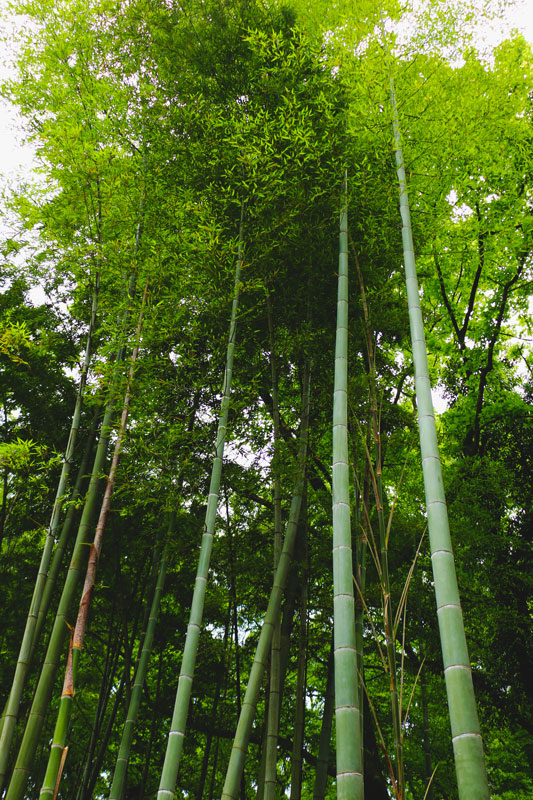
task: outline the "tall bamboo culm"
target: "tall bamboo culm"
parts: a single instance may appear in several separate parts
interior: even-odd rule
[[[372,437],[374,446],[374,468],[370,451],[367,445],[367,463],[364,469],[371,471],[378,522],[380,550],[379,556],[383,617],[388,667],[395,752],[396,782],[395,792],[399,800],[403,800],[404,792],[404,772],[401,721],[396,660],[396,645],[394,631],[392,602],[388,561],[388,535],[383,502],[382,462],[383,458],[379,415],[378,410],[376,371],[375,365],[376,361],[370,325],[370,318],[363,278],[357,255],[354,249],[354,259],[359,280],[362,301],[368,361],[368,371]],[[358,663],[362,663],[359,645],[362,640],[362,615],[356,615],[356,638],[358,645]],[[365,509],[365,522],[369,524],[368,509]]]
[[[313,800],[323,800],[326,794],[328,779],[328,772],[330,745],[335,702],[334,671],[334,642],[332,636],[327,668],[326,687],[324,699],[324,704],[318,750],[317,761],[315,771],[315,778],[313,790]]]
[[[66,753],[66,743],[77,678],[77,673],[95,581],[96,571],[101,551],[104,534],[114,489],[127,426],[135,366],[138,356],[144,309],[148,288],[146,283],[139,316],[136,333],[136,342],[132,355],[120,422],[115,443],[113,456],[93,541],[90,548],[84,584],[81,595],[76,623],[72,636],[65,673],[63,687],[48,764],[40,795],[43,800],[53,800],[57,792]]]
[[[86,544],[96,508],[101,473],[104,467],[114,408],[114,397],[107,403],[87,495],[70,563],[40,676],[14,770],[6,796],[6,800],[22,800],[49,702],[57,669],[68,629],[67,620],[71,603],[73,599],[87,551]]]
[[[104,468],[115,407],[116,377],[118,373],[118,366],[123,359],[124,349],[121,345],[117,352],[116,364],[105,408],[86,498],[67,574],[59,602],[47,649],[12,776],[4,800],[22,800],[35,756],[37,746],[43,725],[68,628],[67,623],[68,617],[87,551],[86,543],[89,539],[89,533],[94,519],[98,498],[101,474]],[[129,283],[128,294],[132,297],[135,290],[135,276],[131,276]],[[122,319],[122,326],[126,324],[128,310]]]
[[[413,355],[422,462],[432,563],[440,634],[458,788],[460,800],[488,800],[489,793],[482,742],[479,725],[457,582],[438,447],[422,314],[419,296],[406,176],[394,82],[391,77],[390,86],[395,156],[398,181],[408,305]]]
[[[193,594],[192,602],[174,708],[157,797],[158,800],[173,799],[182,752],[191,693],[194,670],[202,621],[208,574],[218,507],[222,466],[229,410],[240,288],[240,277],[243,255],[244,204],[241,205],[241,213],[233,299],[228,340],[222,398],[206,513],[200,553]]]
[[[333,455],[332,478],[333,562],[334,661],[335,667],[335,707],[337,762],[337,800],[363,800],[363,781],[359,695],[355,633],[355,620],[350,509],[347,412],[348,408],[348,215],[347,176],[345,172],[340,220],[338,289],[333,408]]]
[[[167,565],[166,544],[161,555],[157,581],[150,609],[148,622],[142,644],[142,648],[135,675],[127,715],[122,734],[109,796],[109,800],[122,800],[126,783],[126,778],[130,752],[141,701],[144,684],[149,664],[159,611],[160,600],[163,593]],[[173,512],[169,521],[166,541],[170,541],[175,529],[175,515]]]
[[[281,626],[278,618],[273,634],[271,650],[271,658],[268,715],[265,748],[264,800],[276,800],[277,762],[277,749],[280,707],[280,666]],[[275,344],[270,297],[267,293],[267,309],[271,355],[271,370],[273,406],[272,411],[274,440],[273,473],[274,525],[274,574],[276,573],[282,548],[282,525],[280,468],[279,458],[280,430],[278,386],[275,352]]]
[[[46,618],[52,599],[57,580],[74,523],[76,512],[76,501],[81,497],[83,485],[88,478],[89,466],[102,415],[103,410],[99,405],[95,410],[86,441],[84,453],[75,484],[69,498],[69,504],[61,530],[48,571],[40,605],[32,645],[32,651],[30,655],[30,662],[34,651],[39,641]]]
[[[300,440],[295,483],[283,545],[263,624],[256,649],[233,744],[222,794],[222,800],[237,800],[244,767],[245,758],[263,677],[275,627],[279,619],[283,594],[286,585],[294,549],[304,487],[307,452],[309,409],[310,368],[308,362],[305,369],[302,392],[302,412],[300,430]]]
[[[0,733],[0,795],[3,789],[8,761],[9,752],[19,710],[20,702],[25,685],[35,641],[38,616],[46,584],[50,563],[58,529],[64,499],[66,492],[80,424],[83,397],[89,366],[93,332],[96,322],[99,282],[99,277],[97,273],[93,291],[91,315],[84,357],[69,437],[63,460],[62,468],[51,516],[24,631],[12,685]]]

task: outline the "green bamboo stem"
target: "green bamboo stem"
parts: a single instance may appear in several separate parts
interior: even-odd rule
[[[284,594],[284,601],[282,611],[282,616],[280,629],[281,637],[280,662],[280,697],[279,701],[280,709],[283,705],[283,701],[286,677],[289,663],[290,647],[291,640],[294,624],[294,619],[296,604],[297,582],[297,571],[294,563],[287,580],[287,585]]]
[[[275,626],[280,614],[282,599],[290,569],[295,543],[304,487],[307,450],[309,407],[309,366],[306,365],[303,384],[302,411],[295,483],[283,545],[266,612],[255,653],[243,702],[227,770],[222,796],[222,800],[236,800],[240,780],[243,773],[244,762],[262,681]]]
[[[431,746],[430,723],[427,690],[427,685],[426,670],[422,667],[419,678],[421,694],[422,716],[422,744],[424,755],[424,760],[426,787],[425,800],[433,800],[434,796],[432,777],[433,773],[431,753]],[[420,595],[416,594],[416,618],[421,641],[423,629],[420,602]],[[425,657],[423,648],[422,647],[419,656],[423,661]]]
[[[122,800],[126,781],[126,777],[132,740],[137,720],[146,676],[148,669],[159,610],[160,602],[164,586],[167,562],[166,551],[164,548],[161,557],[157,582],[151,605],[148,623],[143,641],[141,654],[135,674],[132,692],[120,743],[111,787],[109,796],[109,800]],[[172,514],[169,523],[167,535],[168,542],[175,531],[175,514]]]
[[[388,564],[388,545],[383,503],[381,441],[378,418],[377,400],[375,386],[375,374],[372,367],[370,375],[371,395],[371,413],[374,444],[375,478],[374,488],[378,522],[380,549],[381,584],[385,638],[389,676],[389,685],[396,765],[396,784],[399,794],[399,800],[403,797],[404,788],[403,765],[403,749],[401,727],[401,714],[399,701],[396,658],[390,583],[390,576]]]
[[[139,798],[145,798],[147,793],[146,788],[148,780],[152,750],[158,727],[157,710],[160,706],[161,688],[164,659],[164,654],[163,649],[160,649],[155,694],[149,729],[149,736],[147,745],[145,751],[145,756],[141,783],[139,791]]]
[[[483,749],[474,694],[471,671],[458,590],[436,432],[422,313],[419,296],[406,177],[394,83],[390,78],[390,97],[392,109],[394,145],[398,181],[407,293],[415,377],[421,451],[431,553],[438,617],[459,796],[460,800],[488,800],[489,793]]]
[[[304,488],[307,451],[309,408],[309,366],[306,364],[302,394],[302,411],[300,431],[300,438],[295,485],[282,550],[262,627],[257,645],[233,744],[222,794],[222,800],[237,800],[245,758],[264,672],[275,626],[280,614],[281,604],[293,554]]]
[[[99,284],[99,277],[97,274],[93,292],[90,322],[87,337],[84,357],[68,441],[63,460],[62,468],[43,549],[17,661],[15,672],[0,735],[0,795],[3,789],[11,743],[17,720],[21,698],[26,683],[36,631],[38,615],[41,605],[65,496],[79,430],[84,391],[90,362],[92,337],[96,321]]]
[[[125,691],[128,676],[124,673],[120,680],[118,688],[114,695],[114,701],[103,734],[101,734],[100,746],[96,754],[88,763],[90,767],[87,774],[87,778],[82,778],[76,800],[91,800],[94,795],[94,788],[100,774],[113,728],[115,719],[119,708],[123,707],[123,701],[122,697]]]
[[[255,800],[264,800],[266,764],[266,738],[268,727],[269,703],[269,699],[268,695],[269,687],[266,687],[266,693],[263,720],[261,727],[261,732],[259,750],[260,755],[259,768],[257,772],[257,782],[256,780],[257,790],[255,796]],[[245,774],[243,769],[241,780],[241,800],[246,800]]]
[[[97,524],[89,555],[84,584],[82,591],[76,623],[69,651],[60,703],[48,764],[40,794],[41,800],[53,800],[60,774],[61,757],[66,746],[67,735],[76,683],[78,666],[87,624],[88,615],[95,583],[96,571],[102,546],[104,534],[109,513],[127,427],[132,385],[137,357],[139,352],[139,341],[142,325],[144,309],[148,288],[146,283],[136,330],[136,343],[132,355],[120,421],[111,464]]]
[[[29,657],[30,665],[37,644],[39,640],[42,624],[39,626],[43,606],[47,603],[46,610],[50,601],[55,580],[72,526],[75,514],[75,502],[81,493],[82,485],[86,476],[98,426],[99,411],[93,417],[86,445],[73,490],[70,494],[68,508],[54,552],[49,570],[40,608]],[[7,712],[10,696],[8,696],[2,715],[2,725]]]
[[[264,800],[276,800],[277,760],[277,748],[280,708],[280,666],[281,626],[278,618],[275,626],[272,639],[268,714],[265,749],[265,767],[263,796]],[[271,356],[272,400],[274,443],[274,451],[272,465],[274,478],[273,483],[274,517],[274,575],[277,569],[282,547],[281,487],[279,458],[280,426],[277,370],[276,366],[274,333],[270,297],[267,293],[267,310]]]
[[[235,664],[233,672],[235,691],[235,699],[236,721],[238,722],[240,715],[242,706],[241,691],[241,657],[239,641],[238,608],[236,585],[236,575],[232,528],[227,491],[226,488],[225,493],[226,517],[225,522],[228,550],[229,561],[230,597],[232,609],[232,630]],[[210,789],[210,799],[214,789],[214,784],[218,754],[218,746],[213,764],[212,779]],[[245,787],[241,783],[241,798],[246,798]],[[259,776],[259,790],[261,777]]]
[[[374,421],[374,432],[376,471],[376,498],[380,545],[381,581],[386,650],[389,673],[389,685],[396,765],[396,783],[399,793],[398,800],[402,800],[404,791],[403,748],[401,726],[401,714],[399,701],[395,645],[388,559],[388,546],[383,505],[382,474],[381,459],[381,443],[377,420],[377,407],[373,406],[372,413]]]
[[[223,457],[228,419],[240,288],[240,275],[243,257],[243,236],[244,206],[242,204],[233,299],[228,340],[222,398],[204,527],[191,608],[173,714],[157,796],[158,800],[173,799],[182,751],[191,693],[194,670],[203,614],[204,602],[218,506]]]
[[[80,575],[86,552],[86,544],[96,508],[100,478],[105,462],[114,408],[114,396],[107,401],[87,495],[69,568],[63,589],[39,680],[15,766],[6,796],[6,800],[22,800],[49,702],[55,677],[68,628],[67,621],[69,611]]]
[[[315,771],[315,778],[313,790],[313,800],[324,800],[327,788],[329,756],[332,726],[335,703],[334,664],[334,642],[332,637],[328,660],[328,664],[326,686],[317,760]]]
[[[401,710],[399,701],[395,643],[388,560],[388,542],[383,503],[382,470],[382,452],[380,427],[378,419],[378,404],[377,400],[375,355],[370,326],[370,318],[363,277],[356,252],[354,251],[355,263],[359,281],[362,301],[369,370],[369,387],[371,411],[371,427],[374,446],[374,469],[368,464],[372,473],[377,513],[380,547],[380,579],[382,595],[382,604],[389,677],[390,695],[396,766],[396,783],[399,793],[399,800],[403,797],[404,787],[403,747],[401,727]],[[370,461],[370,453],[367,445],[367,460]]]
[[[44,722],[68,628],[68,615],[80,577],[90,531],[92,525],[99,493],[100,477],[104,468],[115,407],[116,380],[118,375],[118,366],[124,356],[124,349],[121,345],[117,351],[116,366],[105,408],[87,494],[69,567],[63,588],[47,649],[12,776],[4,800],[23,800],[25,788],[35,756],[37,746]],[[133,297],[136,276],[132,275],[129,282],[128,297]],[[127,311],[122,322],[126,323]]]
[[[300,529],[298,537],[298,541],[301,546],[301,554],[297,554],[297,559],[302,561],[301,572],[300,617],[299,642],[297,664],[297,675],[295,705],[293,745],[291,763],[290,800],[301,800],[303,760],[302,755],[304,743],[305,717],[305,705],[307,682],[307,655],[308,621],[307,616],[308,594],[307,509],[307,493],[305,485],[302,503],[302,509]]]
[[[345,174],[340,220],[340,228],[337,319],[333,408],[333,458],[332,479],[334,619],[335,658],[335,707],[337,750],[337,800],[363,800],[363,781],[361,751],[361,734],[355,629],[350,512],[347,409],[348,369],[348,240],[347,178]]]
[[[218,709],[221,699],[221,694],[225,699],[228,678],[229,666],[227,662],[228,640],[231,640],[230,630],[232,611],[232,605],[230,601],[228,605],[222,645],[222,656],[217,671],[217,678],[210,716],[209,729],[206,735],[206,740],[204,751],[200,776],[196,793],[196,800],[205,800],[206,788],[206,783],[211,753],[213,738],[218,739],[215,734]]]
[[[73,490],[70,497],[70,501],[57,544],[55,548],[48,572],[39,610],[31,649],[30,660],[39,641],[52,598],[56,582],[73,525],[76,512],[75,502],[81,495],[83,483],[86,477],[101,414],[102,409],[98,408],[93,416],[82,461]]]
[[[357,500],[354,518],[355,527],[358,531],[356,549],[356,574],[355,578],[358,588],[358,594],[355,604],[355,629],[357,660],[357,667],[359,679],[360,738],[361,748],[361,763],[364,769],[364,655],[364,605],[362,599],[365,595],[366,581],[366,559],[368,536],[368,493],[370,473],[370,465],[366,459],[362,496],[359,485],[355,487]]]
[[[117,628],[111,623],[108,628],[104,666],[98,692],[98,700],[93,720],[89,742],[84,754],[80,767],[82,766],[81,775],[77,780],[78,785],[75,797],[71,795],[70,800],[82,800],[86,795],[86,791],[91,771],[95,769],[99,772],[96,750],[97,741],[101,738],[103,722],[111,695],[113,693],[114,702],[118,693],[115,680],[119,658],[122,654],[123,637],[117,632]],[[133,646],[134,633],[130,645],[125,640],[123,649],[129,653]],[[114,596],[110,619],[115,619],[116,599]],[[124,665],[122,680],[127,673]],[[124,662],[128,661],[126,656]]]

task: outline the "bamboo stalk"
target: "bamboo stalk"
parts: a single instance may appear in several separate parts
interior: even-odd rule
[[[264,800],[276,800],[277,758],[277,742],[279,725],[280,705],[280,664],[281,630],[279,618],[274,629],[271,650],[269,700],[265,750]],[[279,458],[280,428],[278,389],[278,381],[275,354],[275,344],[270,297],[267,293],[267,311],[271,356],[272,404],[272,411],[274,438],[274,452],[272,464],[273,474],[274,526],[274,575],[277,569],[282,547],[281,487]]]
[[[44,661],[15,767],[6,796],[6,800],[22,800],[26,783],[33,761],[37,744],[42,728],[67,630],[66,621],[70,605],[76,589],[86,550],[86,541],[95,510],[101,473],[104,466],[114,410],[114,396],[108,401],[102,423],[100,437],[96,452],[86,500],[79,526],[75,544]]]
[[[302,413],[300,431],[300,438],[295,485],[281,554],[266,613],[257,645],[231,753],[222,794],[222,800],[236,800],[244,767],[244,763],[262,680],[276,622],[280,614],[282,598],[290,568],[304,488],[309,408],[309,365],[305,371],[302,395]]]
[[[366,458],[365,463],[362,491],[357,479],[354,457],[354,467],[356,502],[354,521],[357,528],[356,551],[356,572],[355,579],[358,590],[355,602],[355,628],[357,659],[357,666],[359,678],[359,696],[361,751],[361,762],[364,771],[364,691],[363,687],[364,677],[364,639],[363,635],[364,607],[362,600],[365,594],[366,584],[366,565],[367,543],[369,538],[368,533],[370,522],[368,515],[368,500],[370,484],[370,464]],[[368,446],[370,434],[370,426],[368,426],[365,450],[368,450]]]
[[[308,535],[307,522],[307,491],[304,485],[304,495],[302,501],[302,510],[297,544],[301,552],[297,554],[297,560],[301,562],[300,619],[295,706],[293,746],[291,761],[290,800],[301,800],[302,784],[304,735],[305,725],[305,705],[307,685],[308,606],[308,574],[309,570],[307,540]]]
[[[187,632],[173,714],[157,796],[158,800],[168,800],[173,798],[182,752],[191,693],[197,651],[203,615],[204,602],[218,506],[223,457],[229,410],[233,364],[237,323],[237,314],[240,290],[240,275],[243,257],[243,240],[244,204],[241,204],[238,250],[235,273],[234,291],[228,341],[222,399],[217,434],[202,541]]]
[[[398,688],[395,642],[388,561],[388,541],[384,516],[382,483],[381,448],[381,439],[377,417],[377,408],[374,386],[372,408],[376,468],[375,469],[375,496],[377,511],[380,547],[381,583],[383,610],[383,617],[389,677],[389,685],[395,752],[396,782],[399,793],[399,800],[403,798],[404,786],[403,771],[403,751],[401,729],[401,718]]]
[[[29,657],[30,665],[32,660],[34,650],[39,640],[43,620],[49,605],[64,551],[70,534],[75,514],[75,502],[80,496],[83,482],[86,476],[97,430],[100,413],[99,409],[94,415],[74,487],[70,495],[67,513],[61,528],[61,533],[52,558],[42,599]],[[9,695],[2,714],[2,725],[7,712],[9,701]]]
[[[325,697],[320,734],[318,754],[315,772],[315,778],[313,792],[313,800],[324,800],[327,788],[330,744],[335,702],[334,669],[334,642],[332,637],[328,662]]]
[[[101,474],[104,468],[115,407],[116,380],[118,373],[117,368],[124,356],[124,347],[120,346],[117,352],[115,369],[105,408],[87,494],[68,571],[63,588],[43,664],[12,776],[4,800],[23,800],[24,791],[35,756],[37,745],[43,725],[68,627],[67,618],[81,572],[87,541],[97,504]],[[135,286],[135,274],[129,280],[128,295],[130,299],[133,295]],[[122,323],[126,323],[127,311]]]
[[[70,497],[70,502],[53,555],[48,572],[38,614],[31,650],[30,661],[40,638],[52,598],[64,554],[70,535],[76,511],[75,501],[81,496],[83,483],[87,475],[88,466],[96,435],[101,414],[101,408],[98,408],[93,417],[86,444],[85,450],[76,481]]]
[[[97,273],[93,292],[91,314],[83,362],[68,441],[63,460],[62,468],[39,566],[29,610],[22,639],[12,684],[0,734],[0,795],[3,789],[10,747],[18,715],[22,695],[26,681],[37,632],[38,616],[42,601],[64,501],[80,424],[83,396],[89,367],[93,332],[95,327],[98,302],[99,276]]]
[[[456,575],[439,454],[428,364],[422,312],[420,302],[406,176],[394,82],[390,77],[390,94],[395,156],[397,171],[407,294],[415,375],[415,382],[423,472],[432,563],[440,634],[458,788],[460,800],[488,800],[489,793],[482,742],[478,719]]]
[[[228,605],[222,647],[222,657],[217,672],[217,678],[211,711],[209,729],[207,732],[201,771],[196,794],[196,800],[204,800],[205,796],[205,789],[210,758],[213,739],[216,735],[215,733],[218,709],[221,698],[223,683],[225,684],[224,693],[227,686],[228,670],[227,656],[228,644],[228,638],[231,642],[230,626],[231,622],[232,607],[231,602]]]
[[[333,458],[332,479],[334,619],[335,699],[335,709],[337,748],[337,800],[363,800],[363,782],[361,748],[361,732],[355,627],[350,511],[347,414],[348,376],[348,239],[347,177],[345,172],[340,221],[337,320],[333,409]]]
[[[143,641],[142,648],[134,679],[132,691],[118,752],[109,796],[109,800],[119,800],[123,797],[132,739],[137,721],[145,680],[148,669],[159,610],[160,602],[164,586],[167,564],[166,547],[164,546],[160,561],[157,581],[151,605],[148,623]],[[175,530],[175,514],[172,513],[169,522],[167,534],[167,541],[169,541]]]
[[[101,551],[106,524],[109,513],[127,426],[131,396],[131,389],[139,348],[139,343],[148,288],[146,283],[136,330],[136,342],[132,355],[120,421],[111,464],[93,541],[91,545],[78,613],[69,653],[58,714],[47,768],[40,794],[42,800],[52,800],[60,765],[61,754],[66,745],[66,740],[71,713],[78,667],[95,583],[96,571]]]

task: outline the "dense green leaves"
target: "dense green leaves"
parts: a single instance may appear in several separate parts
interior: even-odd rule
[[[141,298],[128,295],[128,276],[149,287],[126,440],[84,646],[60,795],[77,800],[108,796],[153,588],[150,577],[153,543],[166,535],[168,510],[176,511],[176,528],[167,542],[167,577],[127,772],[127,798],[156,796],[185,641],[220,403],[241,204],[247,208],[227,446],[198,657],[176,794],[199,799],[219,796],[271,586],[273,505],[271,486],[274,399],[267,294],[275,343],[280,419],[279,467],[283,519],[287,519],[294,480],[304,363],[314,364],[307,473],[307,567],[296,562],[289,575],[281,612],[281,696],[277,774],[279,793],[289,791],[298,669],[298,631],[306,629],[305,718],[301,798],[312,798],[326,688],[332,621],[331,512],[331,411],[338,261],[338,219],[344,166],[348,166],[349,250],[350,288],[348,415],[353,540],[379,535],[367,429],[372,417],[370,386],[375,386],[382,445],[384,520],[393,509],[388,546],[392,608],[397,609],[426,521],[414,422],[415,406],[388,94],[391,70],[397,89],[432,379],[449,404],[437,424],[465,622],[493,795],[504,800],[523,800],[530,795],[532,712],[528,698],[531,584],[526,566],[531,554],[532,449],[530,312],[531,254],[531,51],[519,37],[502,44],[489,61],[468,46],[467,5],[439,3],[419,19],[409,43],[397,24],[399,5],[376,3],[161,2],[157,0],[20,3],[29,22],[20,33],[18,73],[3,89],[21,110],[38,152],[42,182],[5,201],[14,226],[1,249],[6,277],[0,301],[0,443],[2,631],[2,696],[7,698],[64,452],[97,274],[100,282],[99,313],[72,474],[74,480],[95,408],[104,401],[113,375],[123,391],[135,337],[124,310],[134,316]],[[422,799],[434,768],[433,798],[456,798],[428,548],[424,538],[395,638],[398,670],[404,717],[405,800]],[[389,759],[395,761],[389,675],[382,659],[384,636],[382,581],[368,547],[362,630],[364,642],[364,755],[367,797],[391,797]],[[261,688],[240,797],[257,796],[269,694]],[[55,688],[25,795],[35,797],[44,775],[46,746],[60,698]],[[37,646],[9,761],[13,765],[44,651]],[[40,282],[50,296],[39,306],[28,289]],[[308,587],[307,617],[300,609],[305,573]],[[78,519],[85,499],[64,506]],[[67,572],[60,570],[53,613]],[[335,781],[330,776],[324,797],[335,797]],[[337,744],[332,735],[330,774]],[[114,356],[124,344],[122,365]]]

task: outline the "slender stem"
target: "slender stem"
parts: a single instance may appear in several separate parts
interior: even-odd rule
[[[400,134],[400,126],[393,79],[390,77],[390,97],[392,109],[394,144],[398,181],[407,293],[413,355],[421,450],[432,564],[445,677],[459,796],[460,800],[488,800],[489,793],[482,742],[479,725],[455,569],[437,439],[422,313],[417,279],[405,166]]]
[[[369,460],[365,458],[365,465],[362,490],[360,486],[356,484],[356,508],[354,518],[357,529],[356,566],[356,580],[358,587],[355,609],[355,626],[357,657],[357,664],[359,679],[359,698],[361,742],[361,762],[364,769],[364,639],[363,635],[364,619],[364,604],[362,599],[365,595],[366,581],[366,560],[369,524],[368,509],[368,502],[370,483],[370,465]],[[365,452],[369,450],[370,424],[367,430],[367,439],[365,447]]]
[[[8,484],[8,471],[7,467],[3,470],[2,489],[2,501],[0,513],[0,554],[2,548],[5,526],[7,515],[7,506]]]
[[[115,403],[114,386],[106,406],[86,500],[80,522],[72,556],[53,627],[39,680],[13,774],[6,795],[6,800],[22,800],[52,691],[54,681],[67,631],[67,617],[81,571],[86,551],[86,543],[96,507],[100,478],[105,462]]]
[[[146,792],[146,785],[148,781],[150,762],[154,739],[156,734],[157,722],[157,710],[159,707],[164,658],[163,657],[163,649],[161,649],[159,657],[158,672],[154,703],[150,729],[150,734],[145,756],[142,781],[139,791],[139,800],[144,800]]]
[[[83,397],[89,366],[93,333],[96,322],[99,284],[99,278],[97,274],[93,291],[91,315],[84,357],[69,437],[63,460],[62,468],[43,549],[22,639],[14,676],[0,736],[0,795],[3,789],[10,747],[18,715],[21,697],[25,686],[31,658],[34,648],[38,616],[45,588],[54,545],[58,528],[80,424]]]
[[[232,607],[230,602],[228,606],[222,645],[222,655],[218,669],[214,696],[211,711],[211,720],[207,734],[199,782],[196,794],[196,800],[204,800],[205,794],[205,788],[213,739],[215,733],[218,709],[221,698],[223,682],[227,682],[227,675],[228,669],[227,660],[228,640],[230,637],[230,630]]]
[[[335,707],[337,750],[337,800],[363,800],[363,781],[361,751],[361,732],[355,627],[350,510],[347,409],[348,371],[348,272],[347,231],[348,219],[347,178],[345,173],[343,195],[340,218],[340,231],[337,318],[333,407],[333,457],[332,480],[334,617]]]
[[[83,483],[86,478],[101,415],[101,407],[95,412],[87,438],[85,450],[74,487],[70,497],[70,501],[57,544],[55,548],[48,572],[39,610],[30,655],[30,663],[34,651],[39,641],[50,605],[65,551],[71,532],[76,512],[76,500],[81,496]]]
[[[315,778],[313,792],[313,800],[324,800],[327,787],[330,744],[335,702],[334,667],[334,642],[332,636],[328,662],[325,697],[319,743],[318,756],[315,771]]]
[[[109,513],[127,426],[135,366],[139,351],[139,340],[142,327],[144,308],[148,290],[146,283],[137,325],[136,342],[132,355],[124,401],[111,464],[93,541],[90,550],[83,589],[79,605],[79,609],[70,647],[60,704],[47,769],[39,797],[52,800],[57,780],[61,757],[65,747],[77,676],[77,670],[81,652],[95,583],[96,571],[102,546],[104,534]]]
[[[281,625],[278,619],[273,634],[271,650],[269,700],[265,752],[264,800],[276,800],[276,778],[277,748],[280,708],[280,667]],[[274,517],[274,573],[276,572],[281,552],[282,542],[281,488],[279,454],[280,438],[280,424],[278,390],[278,381],[276,365],[274,332],[270,297],[267,293],[267,312],[271,355],[272,407],[272,412],[274,435],[274,453],[272,463],[273,481]]]
[[[296,479],[283,546],[266,613],[256,649],[228,766],[221,800],[236,800],[243,771],[245,758],[265,667],[272,641],[273,631],[280,613],[282,597],[286,584],[294,548],[304,486],[307,451],[307,442],[309,394],[309,367],[307,364],[304,377],[300,439]]]
[[[299,527],[298,543],[300,552],[297,556],[297,560],[301,562],[300,618],[299,641],[297,665],[297,676],[294,721],[294,733],[291,763],[291,779],[290,800],[301,800],[305,719],[305,706],[307,682],[307,655],[308,621],[307,609],[308,601],[308,562],[307,539],[308,534],[307,525],[307,493],[305,486],[302,506],[301,523]]]
[[[376,362],[370,325],[370,318],[363,278],[355,248],[353,248],[355,261],[361,292],[369,371],[369,382],[371,413],[371,424],[374,447],[374,486],[378,523],[380,546],[380,563],[381,569],[380,578],[382,597],[383,618],[389,675],[389,685],[395,750],[396,772],[396,783],[399,793],[399,800],[403,798],[404,784],[403,749],[401,727],[401,705],[398,695],[398,683],[396,661],[396,652],[388,560],[388,536],[384,513],[382,479],[382,464],[383,460],[380,421],[378,417]],[[360,586],[362,598],[363,590]]]
[[[173,714],[157,798],[161,800],[172,800],[175,788],[181,757],[191,693],[194,670],[203,615],[204,602],[218,506],[222,465],[228,418],[237,322],[237,314],[240,290],[240,275],[243,257],[243,238],[244,204],[242,204],[233,299],[228,342],[222,399],[204,528],[190,614]]]
[[[91,773],[95,765],[95,757],[96,745],[100,735],[104,718],[112,691],[115,686],[115,674],[121,652],[122,638],[118,633],[117,628],[114,624],[109,624],[109,630],[106,645],[106,654],[104,668],[101,679],[96,710],[93,721],[90,740],[76,778],[78,785],[77,790],[71,800],[83,800]],[[116,599],[114,596],[110,619],[115,620]]]
[[[118,377],[118,368],[124,357],[124,347],[121,343],[117,350],[114,370],[100,430],[99,442],[96,451],[87,494],[68,571],[63,588],[42,668],[12,776],[6,795],[6,800],[22,800],[25,788],[36,753],[37,746],[44,722],[68,627],[68,616],[81,573],[86,551],[86,544],[92,524],[98,498],[101,474],[104,468],[115,407],[115,396]],[[135,273],[129,279],[128,298],[132,299],[135,289]],[[121,337],[129,316],[129,305],[122,318]]]
[[[118,752],[116,764],[109,796],[109,800],[119,800],[123,797],[132,739],[135,729],[145,680],[148,669],[159,611],[159,607],[165,580],[167,560],[165,547],[161,555],[157,582],[153,596],[146,632],[143,641],[142,648],[134,679],[132,691]],[[167,541],[170,541],[175,529],[175,514],[171,514],[167,534]]]

